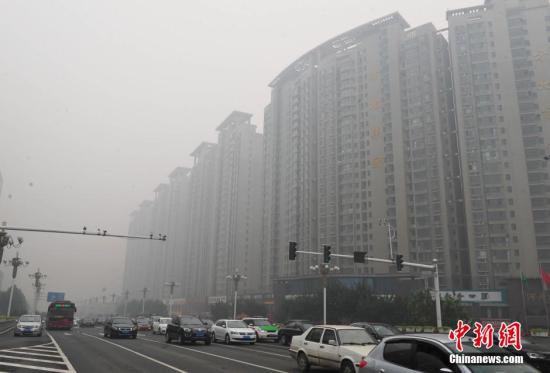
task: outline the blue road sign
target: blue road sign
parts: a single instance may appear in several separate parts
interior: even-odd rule
[[[65,296],[65,293],[61,292],[48,292],[47,295],[47,301],[50,302],[59,301],[63,301]]]

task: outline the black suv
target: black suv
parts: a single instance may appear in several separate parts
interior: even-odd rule
[[[307,329],[313,326],[313,324],[311,321],[303,320],[290,320],[283,326],[278,330],[278,340],[280,344],[285,345],[290,345],[293,337],[294,336],[303,334]]]
[[[119,316],[121,317],[113,317],[105,322],[104,329],[104,336],[109,338],[118,337],[127,337],[135,339],[137,336],[137,326],[127,317]]]
[[[165,340],[168,344],[173,340],[178,340],[180,344],[184,344],[187,341],[194,343],[197,341],[202,341],[207,345],[211,345],[211,339],[206,326],[195,316],[183,315],[185,316],[173,317],[172,322],[167,325]]]

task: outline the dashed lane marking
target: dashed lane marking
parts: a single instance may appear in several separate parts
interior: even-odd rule
[[[158,364],[166,367],[180,373],[188,373],[185,371],[177,368],[173,366],[158,360],[151,357],[138,352],[126,347],[110,341],[100,338],[90,334],[84,333],[81,334],[98,340],[102,342],[107,343],[127,351],[146,359],[154,362]]]
[[[222,359],[231,361],[261,369],[274,372],[281,373],[287,373],[287,372],[268,367],[251,363],[244,361],[220,355],[199,350],[178,345],[168,344],[160,342],[159,341],[145,338],[140,339],[143,340],[149,341],[154,343],[163,344],[177,348],[197,353],[215,357]]]

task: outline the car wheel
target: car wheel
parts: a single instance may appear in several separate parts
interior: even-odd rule
[[[179,344],[182,345],[185,343],[185,339],[183,333],[181,333],[179,337]]]
[[[226,334],[225,339],[225,344],[229,345],[231,342],[229,334]]]
[[[298,368],[300,372],[309,372],[310,368],[310,364],[305,353],[301,352],[300,352],[297,357],[297,362]]]
[[[165,336],[165,342],[167,343],[171,343],[171,337],[169,333],[166,333]]]
[[[218,342],[217,341],[216,337],[215,332],[212,332],[211,337],[211,341],[214,343]]]
[[[351,362],[347,360],[343,362],[340,369],[340,373],[355,373],[355,368],[352,362]]]

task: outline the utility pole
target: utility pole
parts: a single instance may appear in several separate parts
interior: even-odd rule
[[[19,253],[17,253],[15,257],[8,261],[4,261],[4,264],[13,267],[12,274],[12,283],[11,287],[9,300],[7,313],[7,317],[9,317],[11,313],[11,309],[12,305],[13,295],[15,284],[15,279],[17,275],[18,268],[22,266],[26,266],[30,263],[28,261],[24,261],[19,257]]]
[[[7,247],[19,248],[23,242],[23,238],[19,237],[17,237],[17,243],[13,240],[12,236],[7,234],[7,233],[4,228],[5,224],[4,222],[3,225],[0,229],[0,262],[2,262],[4,250]]]
[[[338,266],[330,267],[328,263],[323,263],[320,265],[310,266],[310,270],[319,271],[322,278],[323,290],[323,324],[326,325],[327,323],[327,299],[326,292],[328,281],[327,277],[330,272],[335,271],[339,271],[340,269]]]
[[[237,267],[233,275],[228,275],[227,274],[226,279],[232,280],[234,284],[234,302],[233,309],[234,307],[233,314],[233,319],[236,319],[237,301],[238,289],[238,285],[240,280],[246,280],[247,276],[239,273],[239,269]]]
[[[180,285],[177,283],[173,281],[170,282],[165,282],[165,284],[164,285],[169,287],[170,291],[169,306],[169,316],[172,316],[172,312],[173,296],[174,288]]]
[[[146,314],[145,313],[145,303],[146,295],[148,291],[147,287],[145,287],[140,291],[143,293],[142,304],[142,315]]]
[[[127,316],[127,306],[129,294],[129,292],[127,289],[124,293],[124,311],[123,315],[126,316]]]
[[[396,231],[395,229],[388,220],[387,218],[382,218],[384,219],[379,219],[379,224],[380,226],[384,226],[387,228],[388,234],[388,238],[390,254],[390,259],[393,259],[393,248],[392,241],[395,239],[396,235]]]
[[[43,287],[46,285],[41,282],[41,279],[46,278],[48,276],[42,273],[41,273],[39,267],[36,272],[33,274],[29,274],[30,278],[34,279],[33,286],[35,289],[35,294],[33,304],[33,310],[37,315],[38,313],[38,303],[39,297]]]

